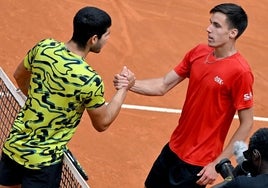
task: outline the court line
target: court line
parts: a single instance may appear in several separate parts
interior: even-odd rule
[[[176,109],[168,108],[156,107],[148,106],[136,105],[124,104],[123,103],[122,108],[129,109],[139,110],[150,111],[158,112],[171,113],[177,113],[179,114],[183,111],[180,109]],[[268,118],[264,117],[258,117],[254,116],[254,120],[257,121],[268,122]],[[235,115],[234,118],[237,119],[238,119],[238,115]]]

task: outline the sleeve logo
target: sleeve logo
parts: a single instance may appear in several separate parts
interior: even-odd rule
[[[244,94],[244,101],[248,101],[251,100],[253,95],[252,96],[252,92]]]

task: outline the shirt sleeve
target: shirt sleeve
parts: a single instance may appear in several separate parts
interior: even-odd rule
[[[24,61],[24,66],[27,70],[31,71],[32,64],[34,60],[37,53],[39,47],[41,43],[41,42],[37,44],[33,47],[33,48],[28,51],[23,61]]]
[[[190,75],[191,64],[190,63],[190,58],[192,51],[189,52],[185,55],[183,59],[174,69],[174,70],[179,76],[184,77],[189,77]]]
[[[244,72],[239,76],[238,77],[233,85],[232,93],[234,100],[234,105],[237,110],[242,110],[240,109],[248,108],[253,106],[253,83],[254,81],[253,74],[249,71],[245,72]]]
[[[91,80],[85,89],[83,90],[82,99],[84,101],[84,105],[86,109],[93,109],[97,108],[101,106],[105,103],[104,92],[104,84],[100,76],[96,74],[95,76],[91,78]]]
[[[191,68],[194,62],[199,59],[204,59],[208,54],[212,52],[213,49],[209,47],[208,46],[203,44],[199,44],[188,52],[186,54],[182,60],[174,69],[174,70],[179,76],[184,77],[190,77]]]

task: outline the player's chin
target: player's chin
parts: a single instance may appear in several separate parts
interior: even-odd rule
[[[101,49],[93,49],[95,50],[91,50],[91,52],[96,53],[100,53],[101,51]]]
[[[207,42],[208,44],[208,46],[213,47],[215,47],[215,42],[212,38],[208,38]]]
[[[96,46],[91,48],[90,47],[89,51],[95,53],[100,53],[101,52],[101,48]]]
[[[213,43],[209,41],[208,42],[208,46],[211,47],[215,47],[217,46]]]

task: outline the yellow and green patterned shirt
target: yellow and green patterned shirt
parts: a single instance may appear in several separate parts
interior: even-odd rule
[[[20,164],[31,169],[39,169],[45,166],[49,166],[57,163],[61,161],[63,153],[63,149],[65,149],[68,142],[72,137],[80,121],[80,119],[85,109],[93,109],[105,104],[104,93],[104,85],[100,76],[85,62],[83,58],[71,52],[65,47],[64,43],[56,41],[52,39],[45,39],[32,48],[28,53],[24,60],[24,65],[27,70],[31,71],[30,87],[28,91],[28,97],[24,106],[19,113],[15,121],[8,138],[4,145],[3,152]]]

